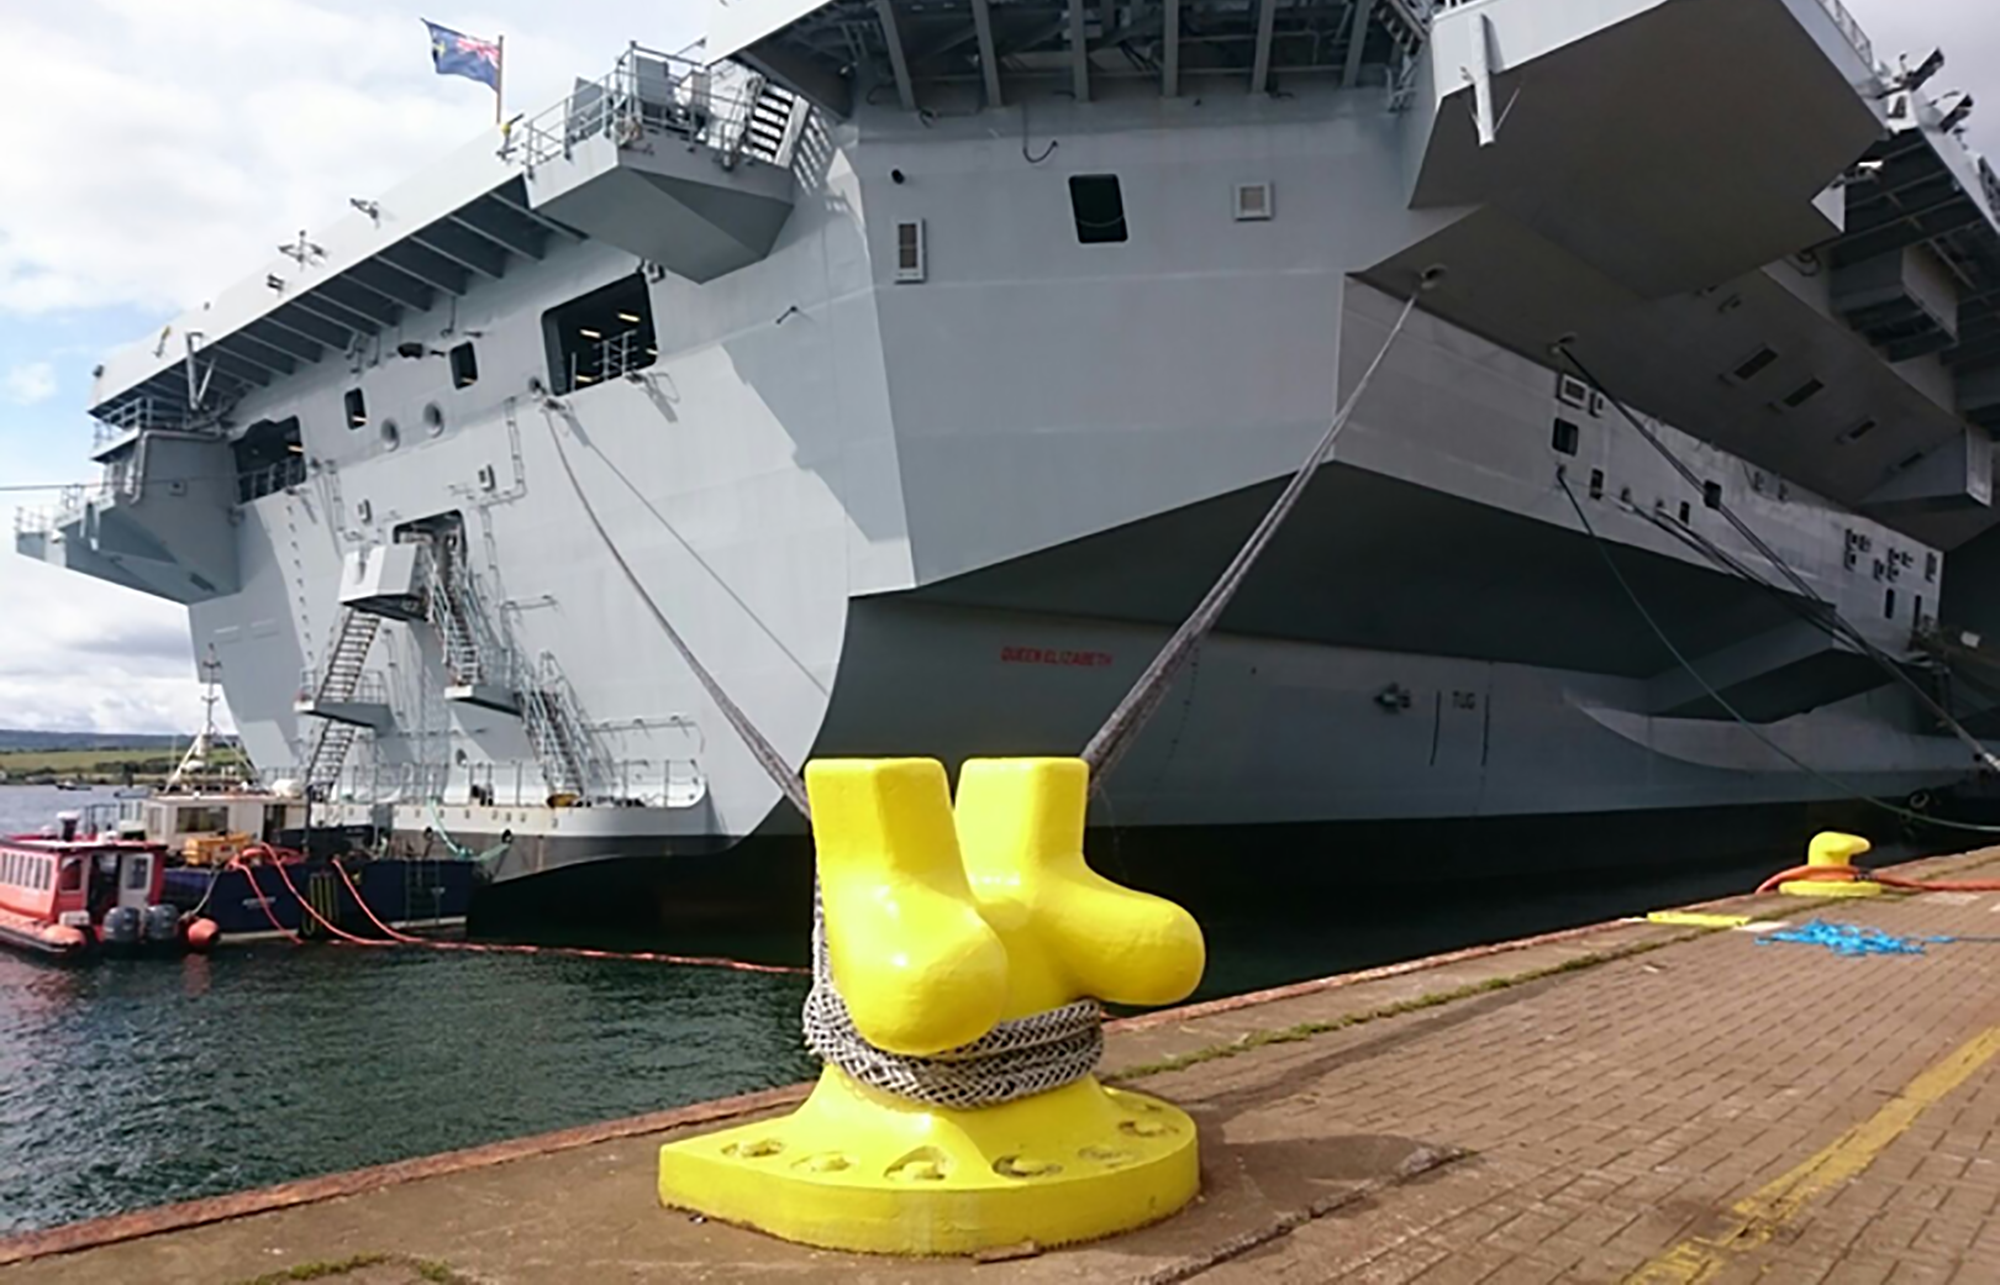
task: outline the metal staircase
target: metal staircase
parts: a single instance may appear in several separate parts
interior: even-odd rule
[[[352,704],[362,683],[366,658],[382,623],[380,616],[343,607],[333,643],[310,698],[315,707]],[[309,787],[329,787],[337,780],[354,741],[362,729],[357,723],[328,719],[320,723],[307,757],[306,780]]]
[[[553,655],[544,652],[537,673],[522,675],[527,680],[518,694],[521,712],[542,773],[552,795],[567,795],[581,801],[590,799],[598,787],[608,783],[609,777]]]
[[[517,705],[512,695],[509,652],[492,633],[455,533],[434,539],[424,560],[425,589],[428,617],[438,634],[447,680],[446,699],[479,705],[505,712],[516,712]]]
[[[761,76],[754,76],[748,85],[750,104],[737,144],[738,149],[752,158],[772,164],[785,164],[796,125],[795,116],[802,109],[795,95]]]

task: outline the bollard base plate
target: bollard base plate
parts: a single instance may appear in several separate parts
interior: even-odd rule
[[[1884,886],[1875,882],[1862,880],[1844,881],[1802,879],[1788,881],[1779,885],[1778,891],[1786,895],[1823,898],[1856,898],[1877,896],[1884,892]]]
[[[659,1190],[662,1204],[822,1248],[900,1255],[959,1255],[1028,1242],[1047,1247],[1103,1237],[1161,1220],[1188,1204],[1199,1188],[1196,1129],[1188,1115],[1155,1098],[1101,1085],[1093,1076],[1051,1092],[992,1107],[961,1111],[931,1107],[868,1089],[829,1065],[808,1101],[788,1116],[667,1144],[660,1151]]]

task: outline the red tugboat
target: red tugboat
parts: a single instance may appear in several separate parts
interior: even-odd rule
[[[163,900],[166,858],[163,849],[147,842],[79,833],[79,817],[65,812],[51,835],[19,835],[0,838],[0,943],[49,956],[68,957],[99,947],[112,950],[205,948],[215,938],[215,924],[202,918],[185,920],[180,908]]]

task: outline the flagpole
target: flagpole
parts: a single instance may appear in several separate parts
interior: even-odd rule
[[[496,60],[495,91],[496,95],[495,106],[495,126],[502,124],[504,93],[504,34],[497,36],[496,45],[497,49]]]

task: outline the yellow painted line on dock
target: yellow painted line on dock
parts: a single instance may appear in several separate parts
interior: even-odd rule
[[[1816,1198],[1861,1173],[1924,1112],[2000,1054],[2000,1027],[1990,1028],[1914,1079],[1891,1101],[1804,1162],[1730,1207],[1728,1225],[1717,1235],[1686,1240],[1626,1277],[1626,1285],[1698,1285],[1712,1279],[1732,1258],[1766,1244]]]

